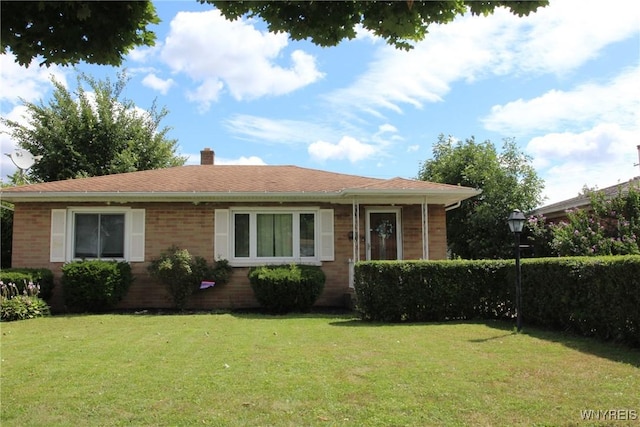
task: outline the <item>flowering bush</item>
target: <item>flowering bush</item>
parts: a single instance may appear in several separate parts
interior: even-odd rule
[[[556,224],[546,224],[543,216],[530,217],[527,226],[530,235],[529,240],[540,246],[545,246],[544,241],[546,241],[546,249],[550,249],[551,253],[543,253],[539,255],[578,256],[615,255],[627,255],[640,254],[640,248],[638,240],[640,233],[640,189],[631,185],[627,193],[619,192],[615,198],[607,199],[603,192],[587,190],[584,192],[590,196],[591,207],[589,211],[579,209],[567,211],[567,220]]]
[[[14,283],[5,284],[0,280],[0,320],[6,321],[22,320],[32,318],[46,316],[50,314],[49,306],[43,300],[38,297],[40,290],[39,286],[29,282],[20,293],[18,286]]]

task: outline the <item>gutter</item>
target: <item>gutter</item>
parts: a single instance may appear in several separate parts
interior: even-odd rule
[[[461,201],[459,201],[456,203],[445,207],[445,212],[446,212],[459,208],[461,205]]]

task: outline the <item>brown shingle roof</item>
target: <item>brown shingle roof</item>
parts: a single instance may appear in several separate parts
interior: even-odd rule
[[[135,172],[34,184],[2,189],[3,199],[10,200],[27,196],[31,199],[38,195],[43,197],[55,195],[96,195],[154,194],[161,193],[165,195],[213,194],[269,194],[273,196],[305,193],[331,195],[362,193],[408,194],[436,192],[451,193],[462,199],[475,195],[475,190],[469,188],[423,181],[395,178],[389,180],[336,173],[293,166],[281,166],[261,165],[257,166],[235,165],[195,165]]]

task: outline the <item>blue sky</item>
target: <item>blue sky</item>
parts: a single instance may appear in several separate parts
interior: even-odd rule
[[[215,150],[217,164],[286,164],[382,178],[417,177],[421,163],[430,158],[439,134],[490,141],[500,148],[504,138],[514,137],[545,182],[546,204],[577,195],[584,185],[602,188],[640,175],[637,146],[640,142],[640,2],[632,0],[552,0],[549,6],[528,17],[518,18],[501,9],[486,17],[464,16],[445,26],[432,26],[427,37],[409,52],[394,49],[366,32],[333,48],[320,48],[308,42],[293,42],[284,34],[269,34],[260,20],[225,21],[213,7],[193,1],[162,1],[155,4],[162,23],[154,28],[158,38],[156,47],[134,49],[123,64],[131,78],[125,95],[143,109],[149,108],[154,99],[171,112],[162,123],[172,128],[169,137],[179,140],[179,153],[188,156],[190,165],[199,163],[199,151],[206,146]],[[32,102],[47,101],[52,92],[50,74],[73,89],[76,81],[73,67],[39,67],[36,60],[28,67],[19,67],[11,54],[0,55],[0,114],[15,120],[25,120],[20,98]],[[100,78],[114,78],[121,68],[80,64],[77,69]],[[10,152],[16,144],[4,132],[0,134],[2,153]],[[2,178],[16,170],[6,156],[1,156]]]

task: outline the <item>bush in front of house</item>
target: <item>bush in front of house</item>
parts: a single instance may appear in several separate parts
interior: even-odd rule
[[[507,283],[513,283],[507,278],[509,261],[499,260],[464,261],[460,260],[452,261],[405,261],[401,262],[379,261],[361,262],[356,265],[355,274],[355,287],[357,303],[357,309],[364,320],[394,322],[438,321],[455,319],[492,318],[508,317],[512,312],[510,302],[513,294]]]
[[[133,280],[131,266],[125,262],[92,260],[90,261],[77,261],[66,264],[62,268],[62,284],[65,304],[70,311],[77,312],[103,312],[114,308],[117,304],[126,294]]]
[[[191,295],[197,290],[203,280],[214,281],[218,286],[226,283],[230,277],[231,269],[227,260],[221,259],[216,262],[214,266],[210,266],[204,258],[191,255],[188,250],[179,248],[174,245],[162,253],[160,257],[152,260],[148,268],[151,275],[165,285],[172,299],[175,308],[181,311],[185,308]]]
[[[304,265],[290,264],[288,265],[263,266],[252,268],[249,272],[249,280],[256,298],[262,307],[270,312],[279,314],[291,312],[308,312],[322,292],[324,288],[326,278],[324,273],[319,267]]]
[[[355,266],[355,287],[358,311],[364,320],[397,322],[404,321],[440,321],[456,319],[511,319],[515,314],[515,268],[513,260],[458,260],[452,261],[361,262]],[[564,331],[569,330],[585,335],[626,342],[635,346],[640,345],[640,256],[625,256],[522,259],[522,317],[525,325],[538,325]]]
[[[5,283],[0,279],[0,321],[9,321],[22,320],[50,315],[50,309],[46,302],[39,297],[40,287],[32,282],[27,283],[22,288],[11,282]]]
[[[0,280],[4,283],[13,283],[18,287],[18,291],[21,295],[30,283],[39,287],[39,292],[38,297],[48,301],[52,295],[54,284],[54,278],[53,273],[51,270],[43,268],[9,268],[0,270]]]

